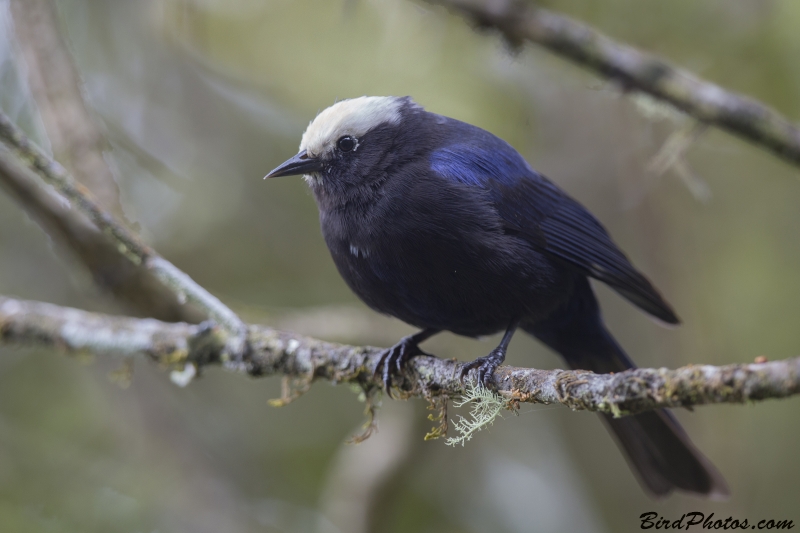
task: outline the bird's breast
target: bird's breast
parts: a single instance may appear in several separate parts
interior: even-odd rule
[[[443,216],[428,206],[424,214],[413,208],[351,211],[344,209],[321,212],[322,232],[338,270],[349,287],[371,308],[419,327],[434,327],[472,336],[489,334],[505,327],[512,316],[529,315],[533,309],[549,307],[554,294],[552,269],[542,256],[523,243],[503,234],[490,224],[477,219],[467,220],[470,212],[460,212],[458,217]]]

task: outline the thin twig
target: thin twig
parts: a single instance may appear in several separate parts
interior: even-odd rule
[[[800,357],[779,361],[721,366],[691,365],[676,369],[638,369],[612,374],[596,374],[585,371],[541,370],[502,366],[495,372],[493,384],[510,405],[522,402],[564,405],[574,410],[590,410],[620,416],[666,407],[687,407],[718,403],[736,403],[786,397],[800,393]],[[206,366],[224,363],[224,338],[215,327],[98,314],[44,303],[0,297],[0,344],[53,347],[69,354],[86,353],[126,357],[146,355],[167,368],[191,368],[199,373]],[[382,351],[378,348],[349,346],[331,343],[252,324],[247,330],[251,352],[246,365],[224,365],[229,370],[254,376],[280,375],[309,380],[317,379],[354,383],[369,391],[381,387],[381,379],[374,372]],[[405,397],[459,396],[463,391],[459,378],[460,362],[428,356],[413,358],[397,381]]]
[[[4,114],[0,111],[0,140],[17,160],[32,170],[47,183],[53,186],[57,192],[67,198],[74,207],[85,215],[116,244],[119,252],[135,264],[144,266],[177,295],[179,300],[188,300],[207,312],[209,316],[228,332],[226,355],[239,359],[245,354],[246,327],[239,317],[218,299],[169,262],[161,257],[137,236],[114,217],[99,206],[84,187],[75,181],[59,163],[50,158],[25,136],[23,132]],[[6,153],[0,150],[0,157],[6,157]]]
[[[477,27],[498,29],[510,45],[518,48],[525,40],[537,44],[604,77],[618,82],[625,91],[640,91],[668,103],[700,121],[720,128],[767,149],[795,165],[800,167],[800,128],[775,110],[757,100],[726,90],[673,65],[660,58],[615,41],[584,24],[559,14],[542,9],[520,0],[426,0],[430,3],[441,5],[470,19]]]

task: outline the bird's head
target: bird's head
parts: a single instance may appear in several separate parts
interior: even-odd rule
[[[404,118],[422,109],[408,97],[370,97],[365,96],[338,102],[324,110],[311,122],[303,135],[299,153],[270,172],[266,178],[294,175],[302,175],[313,188],[334,188],[338,189],[361,185],[378,178],[394,158],[401,126]]]

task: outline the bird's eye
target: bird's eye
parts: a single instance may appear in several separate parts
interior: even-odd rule
[[[356,140],[349,136],[342,136],[337,142],[337,146],[340,151],[345,152],[349,152],[353,150],[356,146]]]

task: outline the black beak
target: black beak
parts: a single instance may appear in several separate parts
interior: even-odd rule
[[[318,159],[308,156],[306,150],[305,149],[270,172],[264,179],[270,178],[313,173],[322,170],[322,162]]]

